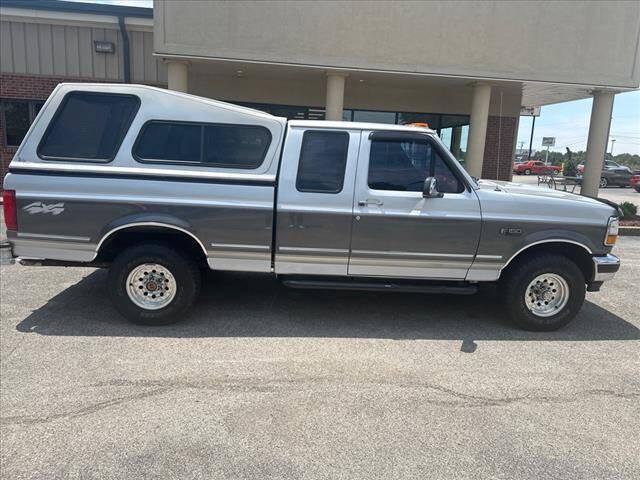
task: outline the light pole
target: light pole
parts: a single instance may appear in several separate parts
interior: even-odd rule
[[[610,154],[613,159],[614,142],[615,144],[616,139],[612,138],[611,141],[611,147]]]

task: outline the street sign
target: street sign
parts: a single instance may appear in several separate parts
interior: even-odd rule
[[[521,106],[520,111],[520,116],[532,116],[536,117],[540,116],[541,107],[533,107]]]
[[[542,146],[545,147],[554,147],[555,145],[555,143],[556,137],[543,137],[542,142]]]

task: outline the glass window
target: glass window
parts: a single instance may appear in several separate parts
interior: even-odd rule
[[[134,156],[142,161],[153,162],[169,162],[197,164],[204,166],[236,168],[256,168],[262,164],[271,140],[271,134],[267,128],[256,126],[204,124],[183,122],[151,121],[144,126],[134,147]]]
[[[25,101],[9,101],[3,103],[4,122],[6,134],[6,146],[19,146],[28,131],[31,122],[30,120],[29,103]]]
[[[464,188],[463,184],[459,181],[431,143],[427,141],[394,139],[373,139],[371,146],[368,180],[369,187],[373,189],[386,190],[422,192],[425,179],[430,176],[436,178],[438,190],[443,193],[461,193]]]
[[[385,123],[383,124],[396,124],[396,112],[374,111],[369,111],[355,110],[353,113],[353,121],[358,122]]]
[[[470,117],[467,115],[442,115],[440,128],[455,127],[460,126],[469,125],[470,121]]]
[[[135,96],[127,95],[78,92],[68,94],[53,119],[39,146],[38,154],[46,158],[82,159],[108,161],[114,158],[139,106],[139,101]]]
[[[296,183],[297,190],[303,192],[336,193],[342,192],[348,151],[349,136],[348,132],[322,131],[306,131],[303,137]]]
[[[271,134],[267,128],[256,126],[222,125],[206,125],[204,129],[204,142],[203,163],[207,165],[235,168],[256,168],[262,164],[271,140]]]
[[[201,134],[202,126],[198,124],[163,122],[150,122],[145,125],[135,146],[135,155],[141,159],[176,162],[187,162],[196,163],[201,161]]]

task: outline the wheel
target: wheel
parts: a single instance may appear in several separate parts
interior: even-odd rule
[[[602,188],[606,188],[608,185],[608,180],[605,178],[601,178],[599,183],[599,187]]]
[[[524,175],[531,175],[531,171],[530,169],[526,169],[524,172]]]
[[[551,331],[559,329],[569,323],[577,314],[583,304],[585,296],[585,280],[582,272],[575,263],[562,255],[543,255],[522,261],[508,271],[501,283],[506,309],[512,321],[523,329],[535,331]]]
[[[111,266],[108,277],[108,288],[115,307],[124,317],[134,323],[145,325],[164,325],[181,320],[196,298],[200,288],[201,275],[197,264],[186,256],[164,245],[158,244],[143,244],[126,249],[119,254]]]

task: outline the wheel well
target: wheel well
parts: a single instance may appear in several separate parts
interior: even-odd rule
[[[576,244],[564,242],[549,242],[531,246],[518,253],[503,270],[502,275],[515,267],[530,256],[543,253],[548,254],[554,254],[566,257],[578,266],[582,272],[585,279],[585,284],[593,278],[594,268],[592,257],[590,253],[583,247]]]
[[[122,229],[110,234],[103,242],[100,246],[95,262],[111,263],[120,252],[130,246],[145,243],[159,243],[170,246],[172,248],[183,252],[190,257],[196,259],[197,263],[207,266],[207,259],[201,244],[189,235],[181,231],[166,227],[156,226],[137,226]]]

